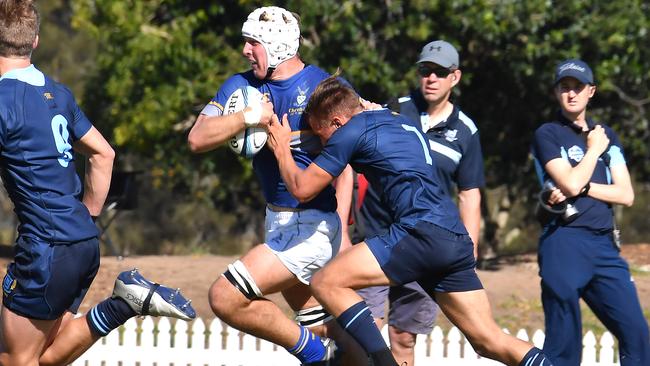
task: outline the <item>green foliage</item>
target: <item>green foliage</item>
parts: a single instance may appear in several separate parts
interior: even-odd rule
[[[423,45],[433,39],[446,39],[460,50],[463,78],[453,98],[480,125],[489,187],[506,186],[510,198],[527,200],[538,189],[528,156],[531,135],[536,127],[555,116],[556,104],[551,94],[554,66],[563,59],[576,56],[585,59],[594,69],[599,89],[589,111],[597,120],[609,123],[621,136],[631,169],[639,181],[650,181],[650,156],[648,118],[650,74],[650,50],[647,46],[650,4],[643,0],[557,2],[545,0],[478,0],[365,2],[358,0],[300,1],[290,0],[275,2],[301,14],[304,40],[300,51],[303,58],[333,73],[339,67],[363,97],[380,102],[405,93],[417,83],[414,64]],[[192,155],[186,147],[186,134],[201,109],[228,76],[248,68],[241,55],[241,26],[247,14],[264,2],[241,0],[212,1],[154,0],[147,1],[71,0],[73,27],[97,46],[96,63],[82,98],[88,115],[118,148],[122,164],[149,171],[155,185],[206,202],[223,211],[236,210],[241,219],[250,212],[242,208],[242,200],[258,208],[262,201],[251,175],[249,162],[237,160],[224,148],[202,155]]]
[[[241,210],[224,210],[199,199],[180,199],[172,192],[156,189],[147,183],[140,186],[140,197],[137,210],[128,211],[117,210],[114,224],[110,226],[109,233],[118,251],[125,255],[168,254],[203,254],[208,253],[224,255],[240,254],[242,250],[259,242],[263,211],[260,207],[247,202],[241,206],[252,210],[243,221]],[[103,253],[111,253],[109,248],[104,248]]]
[[[96,56],[97,72],[87,84],[85,107],[90,118],[103,128],[123,156],[140,158],[130,160],[130,164],[150,172],[156,186],[175,190],[181,194],[189,194],[208,201],[215,200],[229,208],[241,202],[235,201],[242,193],[259,202],[259,196],[247,194],[256,190],[256,185],[250,178],[251,172],[247,162],[240,162],[223,149],[201,156],[193,156],[186,147],[187,131],[204,105],[211,97],[218,87],[232,72],[246,68],[239,53],[239,31],[232,27],[221,27],[228,4],[203,6],[203,2],[173,1],[77,1],[73,2],[76,28],[94,36],[102,51]],[[217,179],[205,179],[212,173],[219,175]],[[244,12],[236,17],[243,18]]]
[[[48,1],[37,4],[41,17],[41,31],[39,37],[39,44],[33,55],[33,63],[45,73],[69,86],[76,96],[81,99],[85,79],[92,71],[96,50],[96,42],[85,33],[77,32],[71,27],[72,9],[63,1]],[[61,40],[65,40],[66,47],[61,47]]]

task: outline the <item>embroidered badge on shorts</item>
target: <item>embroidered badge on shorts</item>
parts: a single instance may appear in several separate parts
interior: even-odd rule
[[[9,294],[15,289],[16,285],[16,280],[8,273],[7,273],[4,278],[3,283],[3,292],[7,295]]]

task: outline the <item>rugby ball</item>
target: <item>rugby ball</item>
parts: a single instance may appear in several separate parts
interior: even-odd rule
[[[262,149],[267,140],[267,133],[265,129],[261,127],[250,127],[241,131],[229,139],[228,145],[232,151],[241,156],[250,159]],[[256,89],[250,86],[245,86],[237,89],[232,93],[226,102],[224,110],[224,115],[235,113],[254,103],[262,104],[263,95]]]

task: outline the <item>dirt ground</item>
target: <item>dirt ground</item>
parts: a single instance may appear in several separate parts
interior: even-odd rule
[[[135,267],[139,268],[142,274],[150,280],[159,282],[171,287],[179,287],[185,295],[193,300],[193,304],[199,316],[206,320],[214,318],[207,301],[207,292],[210,285],[224,270],[227,265],[233,261],[236,257],[212,256],[134,256],[119,260],[114,257],[103,257],[99,273],[80,309],[84,313],[92,305],[111,294],[114,279],[119,272]],[[479,275],[490,297],[494,314],[500,326],[513,330],[524,328],[531,330],[543,328],[543,315],[539,298],[540,293],[537,262],[535,255],[524,255],[508,258],[503,258],[490,264],[487,269],[479,270]],[[630,263],[642,305],[645,310],[646,316],[650,316],[650,244],[624,245],[623,255]],[[0,275],[4,276],[8,258],[0,258]],[[288,314],[290,309],[279,296],[269,297],[278,301]],[[449,327],[448,321],[442,316],[438,323],[445,328]]]

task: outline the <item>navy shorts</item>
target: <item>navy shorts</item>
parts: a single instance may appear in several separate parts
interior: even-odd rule
[[[66,310],[76,313],[98,270],[100,261],[98,239],[94,238],[84,241],[63,245],[59,244],[55,245],[27,236],[20,236],[16,242],[14,261],[8,265],[7,273],[3,281],[3,305],[13,312],[30,319],[51,320],[57,319],[63,315]]]
[[[457,234],[434,224],[422,221],[412,228],[406,228],[395,224],[391,226],[389,232],[384,235],[368,239],[366,243],[389,279],[397,285],[415,281],[428,293],[439,292],[461,292],[482,289],[483,287],[475,271],[476,262],[473,253],[473,244],[468,234]]]

